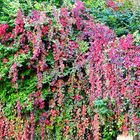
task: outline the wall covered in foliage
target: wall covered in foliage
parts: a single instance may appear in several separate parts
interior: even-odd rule
[[[118,38],[114,31],[105,25],[94,20],[94,19],[83,3],[79,1],[72,6],[58,8],[52,7],[48,10],[39,8],[35,9],[29,8],[29,14],[22,10],[22,8],[17,11],[17,15],[13,23],[2,23],[0,26],[0,108],[0,140],[8,139],[39,140],[37,139],[62,140],[101,140],[99,139],[108,140],[115,139],[118,133],[133,134],[138,133],[139,129],[139,110],[138,106],[140,93],[139,91],[140,83],[140,48],[138,42],[135,42],[136,37],[129,33],[125,36]]]

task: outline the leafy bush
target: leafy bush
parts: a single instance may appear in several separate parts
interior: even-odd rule
[[[127,35],[128,33],[132,33],[132,34],[137,31],[136,30],[140,29],[140,23],[139,25],[140,17],[140,12],[132,2],[128,0],[129,1],[119,2],[115,2],[111,0],[109,0],[108,4],[105,0],[98,1],[92,0],[91,1],[87,1],[87,5],[89,5],[89,10],[92,14],[96,21],[99,22],[106,24],[108,26],[116,32],[117,36]]]
[[[92,14],[96,22],[100,22],[103,23],[108,26],[116,32],[117,36],[127,35],[128,33],[132,33],[132,34],[137,31],[140,27],[139,22],[140,18],[140,14],[139,10],[140,6],[134,1],[129,0],[125,1],[114,0],[116,1],[111,0],[105,1],[107,0],[83,0],[83,1],[86,5],[88,8],[87,10]],[[75,0],[64,0],[66,1],[58,0],[48,0],[47,2],[43,0],[35,1],[37,0],[30,0],[26,1],[22,0],[12,0],[14,1],[6,0],[1,0],[2,6],[1,8],[0,6],[1,11],[0,16],[1,16],[0,23],[8,23],[12,26],[14,22],[15,17],[16,19],[18,9],[21,8],[25,15],[28,15],[33,9],[47,11],[51,10],[54,5],[58,7],[59,8],[62,6],[66,6],[70,8],[74,6],[72,5],[77,1]]]
[[[40,10],[33,10],[27,15],[20,9],[18,12],[15,22],[11,25],[5,23],[0,25],[0,37],[1,41],[0,48],[0,108],[0,121],[1,125],[0,130],[0,135],[1,139],[36,139],[55,139],[59,140],[64,139],[93,139],[97,140],[101,139],[114,139],[119,132],[130,133],[138,133],[138,127],[137,125],[139,112],[138,107],[139,91],[139,54],[140,52],[139,47],[134,44],[133,36],[129,34],[120,38],[116,37],[115,32],[104,25],[99,23],[95,23],[92,17],[87,11],[83,3],[78,1],[72,9],[64,7],[60,8],[52,7],[48,10],[44,9]]]

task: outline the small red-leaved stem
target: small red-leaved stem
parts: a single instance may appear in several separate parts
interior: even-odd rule
[[[0,38],[6,34],[6,31],[8,28],[9,27],[8,24],[1,24],[0,27]]]
[[[97,114],[95,114],[93,123],[94,135],[94,139],[97,140],[101,140],[100,134],[99,130],[100,131],[99,117],[99,115]]]

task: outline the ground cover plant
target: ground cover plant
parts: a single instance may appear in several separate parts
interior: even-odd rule
[[[119,133],[132,134],[137,134],[139,131],[139,109],[140,65],[140,50],[139,46],[138,35],[133,35],[129,33],[126,36],[118,37],[112,29],[101,23],[95,22],[93,17],[88,11],[83,3],[79,1],[71,7],[62,7],[60,8],[52,7],[48,10],[44,9],[33,9],[29,14],[19,9],[15,20],[12,24],[2,23],[0,27],[0,94],[0,139],[19,139],[32,140],[36,139],[63,140],[101,140],[114,140]]]

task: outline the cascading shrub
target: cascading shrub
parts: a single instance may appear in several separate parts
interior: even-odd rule
[[[53,8],[51,12],[33,10],[29,15],[25,15],[20,8],[15,23],[15,27],[11,28],[6,24],[0,25],[0,37],[1,41],[0,48],[0,89],[1,93],[0,98],[1,109],[0,128],[0,135],[1,139],[9,138],[33,140],[36,139],[61,139],[85,139],[89,140],[112,139],[120,132],[128,133],[129,132],[138,133],[138,112],[140,69],[139,71],[140,61],[140,49],[134,44],[133,37],[130,33],[125,37],[117,38],[114,32],[106,26],[100,23],[94,23],[94,19],[88,14],[84,5],[82,2],[77,2],[72,10],[65,7],[59,9]]]

